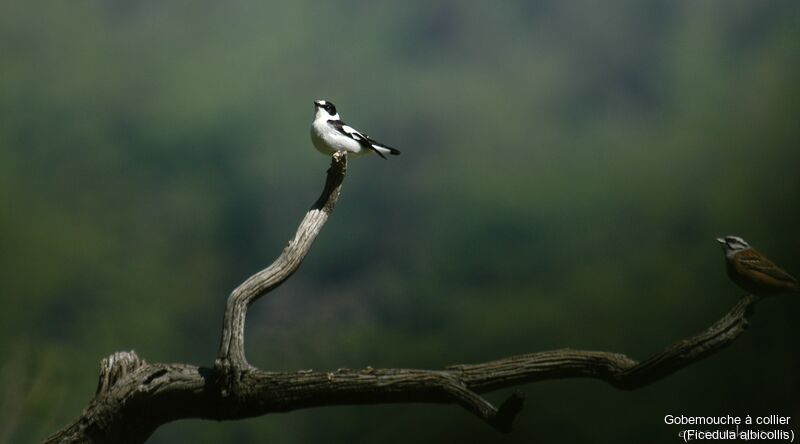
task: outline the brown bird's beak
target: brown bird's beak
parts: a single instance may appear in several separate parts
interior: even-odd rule
[[[726,243],[725,239],[723,238],[718,238],[715,240],[721,244],[725,245]]]

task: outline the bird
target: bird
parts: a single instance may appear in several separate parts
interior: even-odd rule
[[[325,100],[314,100],[315,116],[310,128],[311,140],[316,149],[325,155],[332,155],[338,152],[345,152],[353,156],[359,156],[371,153],[375,153],[386,160],[386,154],[399,155],[400,151],[377,141],[365,134],[344,123],[340,118],[335,106],[332,102]]]
[[[765,296],[791,292],[800,292],[800,283],[791,275],[777,266],[762,254],[753,248],[742,238],[738,236],[729,235],[716,240],[722,245],[726,259],[726,267],[729,278],[741,288],[752,294]]]

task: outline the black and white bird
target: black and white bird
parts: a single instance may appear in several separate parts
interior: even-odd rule
[[[378,142],[361,132],[344,123],[340,118],[333,103],[325,100],[314,101],[315,109],[315,116],[311,126],[311,139],[316,149],[324,154],[329,155],[342,151],[346,152],[352,156],[359,156],[373,152],[385,159],[385,154],[398,155],[401,151]]]

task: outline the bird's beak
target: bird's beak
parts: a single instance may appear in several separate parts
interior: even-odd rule
[[[721,244],[725,245],[726,243],[725,239],[723,238],[716,238],[717,239],[715,240]]]
[[[316,106],[314,107],[320,106],[320,105],[319,101],[315,100],[314,102],[313,100],[313,104]]]

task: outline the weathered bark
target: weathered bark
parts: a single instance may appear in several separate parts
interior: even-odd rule
[[[247,308],[263,295],[276,288],[292,275],[297,269],[332,212],[338,199],[346,172],[347,159],[345,154],[336,153],[333,157],[324,188],[318,200],[314,203],[300,223],[295,235],[284,249],[279,257],[268,267],[253,275],[236,288],[229,297],[223,322],[222,337],[216,367],[236,370],[250,367],[246,360],[244,350],[244,329]]]
[[[620,389],[635,389],[663,378],[718,351],[736,339],[747,328],[747,317],[758,297],[750,295],[744,297],[723,317],[702,333],[679,341],[640,363],[619,353],[565,349],[527,354],[479,364],[453,365],[440,370],[396,369],[341,369],[331,372],[267,372],[248,365],[244,352],[244,330],[247,307],[259,298],[281,284],[297,269],[334,208],[346,173],[346,156],[334,156],[322,194],[303,219],[294,237],[273,264],[249,278],[230,294],[224,317],[220,350],[213,369],[181,364],[148,364],[132,352],[117,352],[102,361],[97,393],[81,415],[70,424],[47,439],[47,443],[139,443],[145,441],[162,423],[185,418],[232,420],[317,406],[417,402],[458,404],[499,431],[508,432],[515,417],[523,407],[523,396],[518,391],[497,408],[478,394],[541,380],[579,377],[600,379]]]

